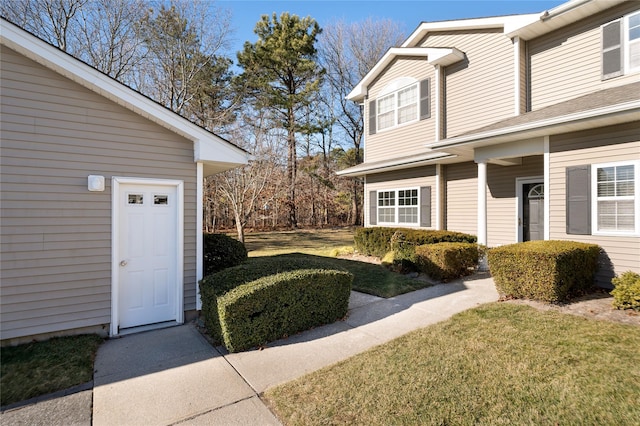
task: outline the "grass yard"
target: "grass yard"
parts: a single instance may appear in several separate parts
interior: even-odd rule
[[[38,396],[68,388],[91,381],[93,377],[93,363],[98,347],[103,339],[96,335],[77,336],[54,338],[45,342],[37,342],[11,347],[1,348],[0,385],[1,405],[3,406]]]
[[[354,242],[353,237],[354,233],[353,229],[347,228],[341,228],[339,229],[307,230],[251,233],[245,234],[245,245],[251,257],[266,256],[298,252],[308,254],[324,256],[330,256],[333,249],[348,246],[353,246]]]
[[[640,418],[640,327],[594,320],[553,312],[541,312],[529,307],[507,303],[494,303],[461,313],[447,321],[419,330],[347,360],[266,392],[265,397],[283,422],[288,425],[324,425],[347,424],[370,425],[413,424],[430,425],[520,425],[524,424],[551,425],[587,424],[592,425],[637,425]]]
[[[309,256],[322,256],[324,261],[339,269],[345,269],[354,274],[353,290],[387,298],[430,286],[427,282],[409,278],[403,275],[392,272],[380,265],[332,257],[335,251],[339,249],[353,246],[353,229],[339,229],[337,230],[316,230],[252,233],[245,236],[245,245],[251,257],[260,257],[296,253]]]

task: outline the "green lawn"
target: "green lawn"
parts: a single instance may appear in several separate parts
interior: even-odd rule
[[[302,255],[317,258],[321,256],[328,264],[337,269],[346,269],[354,275],[353,290],[387,298],[430,286],[427,282],[410,278],[400,274],[392,272],[380,265],[333,257],[336,251],[353,246],[353,229],[338,229],[336,230],[313,230],[255,233],[245,235],[245,245],[251,257],[259,257],[298,253]]]
[[[593,320],[506,303],[494,303],[461,313],[449,320],[414,332],[340,363],[267,391],[265,397],[286,425],[333,425],[338,424],[383,425],[397,424],[410,425],[637,425],[640,418],[640,327]]]
[[[313,230],[249,233],[245,234],[245,245],[251,257],[292,253],[296,252],[315,255],[326,256],[330,256],[332,251],[338,248],[348,246],[353,246],[354,242],[353,237],[354,233],[353,229],[347,228],[341,228],[339,229]]]
[[[45,342],[37,342],[11,347],[2,348],[0,352],[1,361],[0,370],[0,393],[2,406],[10,404],[45,394],[65,389],[91,381],[93,377],[93,364],[96,352],[103,339],[96,335],[83,335],[78,336],[55,338]]]

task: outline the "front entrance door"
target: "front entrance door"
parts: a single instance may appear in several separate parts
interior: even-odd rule
[[[541,183],[527,183],[523,185],[523,204],[522,208],[523,214],[523,241],[540,240],[544,240],[544,185]]]
[[[139,184],[119,184],[118,245],[118,291],[118,318],[119,328],[126,328],[168,321],[177,320],[178,258],[178,217],[179,205],[177,187],[173,185]]]

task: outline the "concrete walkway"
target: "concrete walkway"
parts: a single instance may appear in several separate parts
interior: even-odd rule
[[[352,292],[348,318],[343,321],[317,328],[270,344],[265,349],[229,354],[222,348],[213,348],[192,324],[137,334],[107,341],[100,347],[95,364],[92,419],[92,425],[171,425],[175,424],[212,425],[279,425],[279,421],[262,402],[259,395],[267,389],[342,360],[411,331],[446,319],[456,313],[499,298],[492,280],[488,275],[479,274],[463,280],[436,286],[388,299]],[[31,420],[21,424],[34,424],[33,410],[42,403],[4,413],[0,419],[1,424],[19,424],[28,418],[31,409]],[[69,412],[67,417],[56,412],[55,403],[47,407],[50,418],[41,424],[56,424],[57,417],[68,420],[59,424],[88,424],[86,416]],[[85,413],[88,408],[67,408]],[[60,402],[60,410],[64,410],[65,404]],[[75,400],[87,400],[76,395]]]

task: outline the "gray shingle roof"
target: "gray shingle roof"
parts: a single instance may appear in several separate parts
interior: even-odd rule
[[[499,121],[499,122],[470,131],[458,136],[470,136],[472,135],[535,122],[582,112],[635,101],[640,100],[640,81],[629,84],[602,90],[579,97],[520,115]]]

